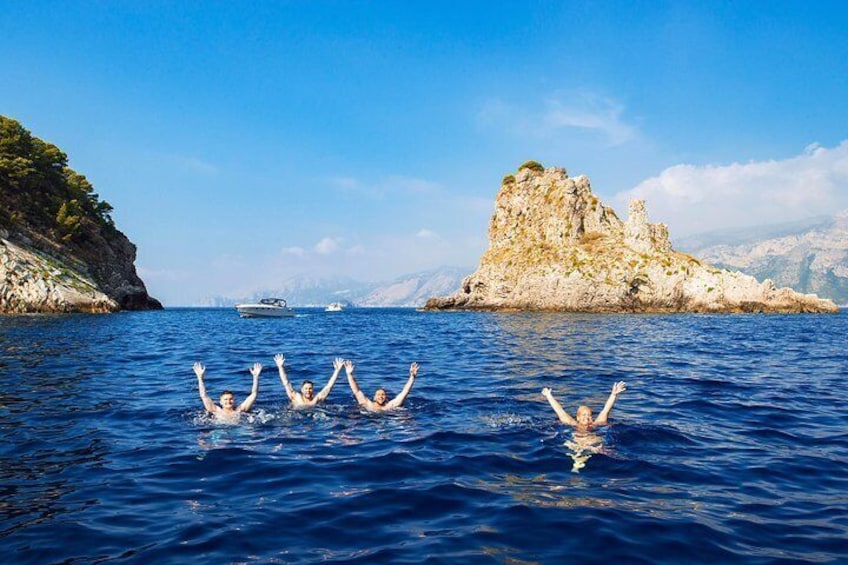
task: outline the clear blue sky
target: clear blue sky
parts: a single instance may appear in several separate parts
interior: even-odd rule
[[[240,296],[298,274],[377,280],[449,264],[473,269],[486,245],[486,228],[502,176],[530,158],[589,176],[595,192],[624,217],[628,196],[646,197],[651,220],[669,224],[673,238],[698,231],[795,219],[848,207],[848,2],[440,2],[422,2],[118,2],[5,2],[0,9],[0,111],[67,152],[72,167],[89,178],[98,193],[113,205],[116,224],[138,247],[137,266],[151,293],[169,305],[193,304],[211,295]]]

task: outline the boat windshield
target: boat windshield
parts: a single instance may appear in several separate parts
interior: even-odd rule
[[[281,307],[285,308],[288,305],[284,299],[276,298],[264,298],[260,300],[260,304]]]

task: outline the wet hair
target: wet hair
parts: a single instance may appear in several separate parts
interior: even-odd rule
[[[234,394],[232,391],[228,390],[224,390],[220,395],[220,397],[222,397],[226,395],[229,395],[234,396]]]
[[[313,385],[314,388],[314,383],[310,380],[304,380],[302,383],[301,388],[308,384]]]

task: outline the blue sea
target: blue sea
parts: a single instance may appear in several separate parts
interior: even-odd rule
[[[0,316],[0,555],[3,563],[497,563],[848,563],[848,315],[622,315],[429,313],[406,309],[352,309],[337,314],[303,308],[291,319],[241,319],[233,309],[173,309],[108,315]],[[353,359],[359,383],[369,397],[381,385],[395,395],[405,383],[411,361],[420,363],[419,377],[404,407],[392,414],[370,415],[357,409],[343,372],[324,407],[310,411],[290,411],[272,358],[281,351],[295,386],[310,378],[319,390],[331,376],[334,357]],[[615,380],[628,383],[591,449],[581,450],[570,429],[561,425],[540,392],[547,385],[572,415],[580,403],[600,411]],[[238,424],[217,423],[203,413],[192,363],[205,362],[210,395],[231,388],[239,403],[251,390],[250,364],[263,363],[258,401]]]

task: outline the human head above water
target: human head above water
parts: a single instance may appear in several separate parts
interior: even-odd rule
[[[232,409],[235,404],[235,398],[233,392],[228,390],[224,390],[221,394],[219,399],[222,407],[226,409]]]
[[[314,397],[314,386],[312,381],[308,380],[304,380],[301,386],[301,394],[305,399],[310,400]]]
[[[374,396],[374,402],[380,406],[384,405],[387,401],[387,394],[384,388],[380,388],[375,391]]]
[[[578,426],[582,427],[586,427],[590,426],[593,422],[592,414],[592,410],[587,406],[583,405],[578,408],[576,414],[576,419]]]

